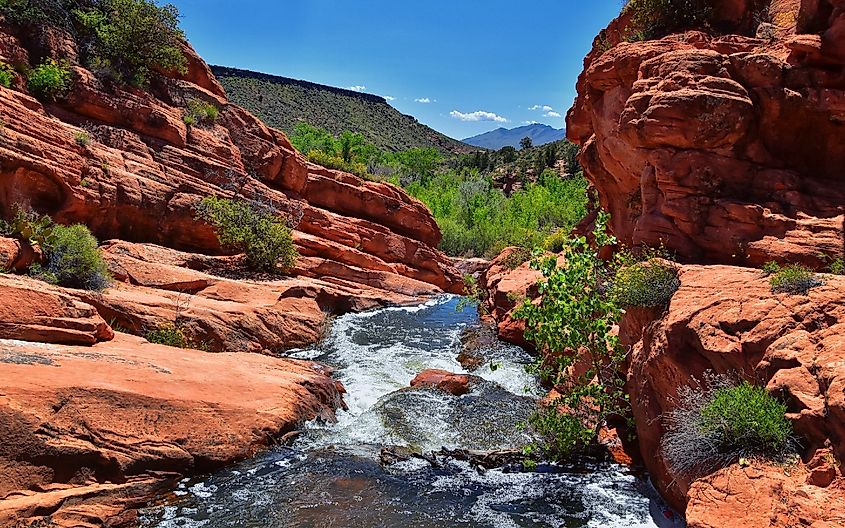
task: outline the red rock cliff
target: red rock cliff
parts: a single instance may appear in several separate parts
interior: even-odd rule
[[[834,0],[773,0],[766,11],[752,2],[726,0],[715,3],[716,17],[730,33],[718,36],[693,31],[647,42],[625,42],[626,17],[614,21],[585,60],[585,68],[578,81],[578,97],[567,118],[568,136],[583,146],[581,161],[586,175],[598,191],[603,205],[612,214],[614,232],[628,245],[664,243],[688,261],[758,265],[770,259],[820,264],[819,254],[842,255],[845,202],[845,69],[845,7]]]

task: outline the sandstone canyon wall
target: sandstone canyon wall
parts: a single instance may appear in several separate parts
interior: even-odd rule
[[[714,0],[715,31],[688,31],[642,42],[630,38],[630,15],[623,14],[597,37],[578,82],[578,97],[567,118],[568,138],[581,145],[580,162],[604,209],[612,214],[612,230],[627,247],[665,245],[683,264],[679,275],[681,286],[665,310],[628,309],[620,324],[620,336],[631,353],[627,389],[630,396],[643,458],[656,486],[692,527],[844,526],[845,482],[840,464],[845,457],[843,348],[845,316],[840,307],[845,285],[837,276],[821,275],[824,285],[804,295],[775,294],[757,267],[769,261],[798,262],[821,270],[845,249],[845,3],[833,0],[777,0],[769,2]],[[679,389],[708,373],[737,375],[761,385],[787,403],[804,462],[793,466],[734,466],[692,482],[672,472],[660,454],[664,416],[676,406]],[[531,285],[538,276],[524,265],[512,271],[500,266],[505,254],[487,271],[488,305],[503,338],[520,343],[523,329],[509,316],[516,298],[537,295]]]
[[[30,208],[63,224],[84,223],[105,243],[100,249],[116,282],[102,294],[59,288],[17,274],[0,275],[0,526],[24,525],[46,519],[58,526],[131,526],[135,509],[158,487],[186,474],[207,471],[247,456],[309,418],[331,418],[343,392],[321,364],[276,358],[282,351],[319,341],[331,314],[415,301],[444,291],[461,292],[462,284],[449,259],[436,250],[441,232],[426,207],[396,187],[310,164],[295,150],[285,136],[230,102],[206,65],[186,43],[187,73],[159,75],[147,90],[107,85],[80,64],[75,40],[52,27],[37,35],[0,20],[0,60],[20,68],[33,67],[45,57],[66,58],[72,66],[73,89],[56,103],[46,105],[27,93],[25,79],[17,74],[11,89],[0,88],[0,214],[8,216],[15,207]],[[244,275],[240,256],[224,254],[211,227],[194,218],[194,207],[205,195],[232,196],[235,187],[241,196],[274,208],[292,220],[294,241],[301,256],[289,276]],[[182,350],[148,343],[138,335],[176,320],[207,351]],[[38,258],[36,250],[14,239],[0,239],[0,268],[19,271]],[[203,126],[186,126],[182,117],[190,100],[200,100],[221,110],[218,120]],[[76,140],[84,132],[91,141]]]

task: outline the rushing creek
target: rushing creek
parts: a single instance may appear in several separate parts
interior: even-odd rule
[[[432,389],[406,389],[411,379],[424,368],[439,368],[455,372],[466,372],[457,361],[462,331],[481,326],[473,309],[457,311],[458,297],[445,296],[416,307],[391,308],[340,317],[334,322],[330,335],[319,346],[292,354],[296,357],[317,360],[333,366],[347,390],[348,411],[339,411],[337,424],[310,423],[292,447],[278,447],[248,461],[205,478],[185,480],[165,502],[142,512],[142,527],[356,528],[547,527],[657,527],[648,511],[659,511],[658,504],[641,493],[648,486],[625,468],[607,463],[572,466],[541,465],[535,473],[504,469],[479,472],[465,462],[451,461],[436,467],[419,458],[383,466],[378,455],[383,446],[407,446],[425,453],[446,448],[496,449],[522,446],[530,438],[517,424],[527,419],[538,391],[534,380],[523,368],[532,359],[519,348],[496,342],[483,347],[483,364],[473,373],[487,380],[460,398]]]

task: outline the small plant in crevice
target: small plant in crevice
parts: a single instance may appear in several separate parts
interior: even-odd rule
[[[91,138],[90,134],[85,131],[79,131],[74,133],[74,141],[78,146],[82,147],[86,147],[90,144]]]
[[[0,61],[0,86],[7,88],[10,88],[15,78],[15,73],[11,66],[7,62]]]
[[[811,269],[799,264],[791,264],[784,267],[777,265],[777,268],[767,264],[768,268],[766,271],[769,277],[770,286],[773,293],[798,294],[807,295],[810,289],[823,285],[823,283]]]
[[[202,200],[196,208],[196,217],[210,224],[215,230],[220,244],[225,248],[245,253],[247,265],[253,270],[266,272],[289,271],[294,267],[298,254],[291,236],[291,229],[282,218],[272,212],[262,210],[254,204],[246,201],[209,196]]]
[[[779,462],[784,461],[794,453],[796,444],[791,423],[786,417],[787,406],[769,394],[764,388],[755,386],[746,381],[738,382],[728,376],[719,376],[708,373],[703,381],[679,390],[675,409],[664,416],[665,433],[661,445],[662,454],[673,471],[682,476],[692,478],[720,469],[740,460],[758,458]]]
[[[47,58],[39,65],[28,73],[27,86],[30,92],[42,101],[53,102],[65,96],[71,85],[72,78],[68,61],[58,61],[51,58]]]
[[[510,253],[503,258],[501,262],[504,267],[509,270],[514,270],[532,259],[532,251],[523,247],[516,247],[510,251]]]
[[[183,121],[187,126],[208,125],[213,124],[219,118],[219,109],[214,105],[198,99],[192,99],[188,102],[186,111],[183,117]]]
[[[830,274],[837,275],[845,275],[845,257],[841,256],[834,256],[822,253],[818,256],[827,264],[827,270]]]
[[[144,334],[145,339],[151,343],[169,346],[176,348],[189,349],[198,349],[197,345],[191,337],[186,332],[183,326],[176,323],[169,322],[160,325]]]
[[[478,312],[485,316],[488,312],[486,304],[487,293],[480,285],[477,278],[468,274],[463,276],[464,288],[464,295],[459,301],[456,308],[459,311],[463,311],[469,306],[477,306]]]

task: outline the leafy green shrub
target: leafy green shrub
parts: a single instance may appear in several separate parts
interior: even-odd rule
[[[845,258],[841,257],[837,257],[830,260],[828,267],[829,272],[836,275],[845,275]]]
[[[151,343],[164,345],[179,348],[192,348],[193,340],[187,335],[182,327],[173,323],[165,323],[150,331],[145,334],[145,339]]]
[[[0,85],[6,88],[10,88],[15,78],[15,74],[13,70],[10,65],[0,60]]]
[[[33,274],[39,276],[45,280],[65,287],[99,291],[109,286],[111,279],[106,264],[98,250],[98,242],[85,225],[78,224],[70,226],[56,225],[53,229],[53,238],[45,250],[45,266],[40,270],[35,270]]]
[[[353,161],[347,162],[337,155],[329,154],[319,150],[312,150],[307,153],[308,159],[312,162],[327,168],[344,171],[358,176],[362,178],[369,178],[367,166],[361,163]]]
[[[652,308],[666,306],[680,286],[677,269],[673,265],[657,259],[652,260],[622,267],[616,272],[611,290],[611,294],[619,305],[624,306],[651,307]]]
[[[813,271],[806,267],[799,264],[793,264],[779,269],[770,276],[770,284],[773,293],[801,294],[805,295],[808,294],[809,290],[822,284]]]
[[[781,267],[777,262],[773,261],[768,261],[770,262],[765,263],[761,269],[766,276],[770,276],[780,271]]]
[[[532,253],[529,249],[521,247],[515,247],[502,261],[502,265],[509,270],[513,270],[532,259]]]
[[[90,134],[84,131],[79,131],[74,134],[74,140],[77,145],[81,147],[85,147],[90,144],[91,139]]]
[[[50,217],[45,215],[39,215],[33,212],[25,210],[21,208],[15,208],[12,219],[8,222],[0,219],[0,235],[17,238],[28,241],[30,244],[39,246],[43,251],[49,248],[55,240],[55,225]]]
[[[29,73],[28,78],[28,90],[40,99],[49,102],[53,102],[66,94],[71,85],[71,73],[67,61],[57,61],[51,58],[48,58]]]
[[[192,126],[200,124],[211,124],[215,122],[219,116],[219,109],[214,105],[198,99],[191,99],[188,103],[188,107],[183,119],[186,125]]]
[[[186,72],[187,61],[181,49],[181,40],[185,37],[178,26],[179,10],[171,4],[160,6],[151,0],[98,0],[92,8],[78,9],[74,12],[79,23],[90,40],[92,51],[88,61],[102,71],[110,72],[118,82],[128,82],[137,86],[145,85],[149,80],[151,73],[156,70]]]
[[[699,387],[686,387],[680,390],[676,408],[665,417],[666,431],[661,448],[666,459],[672,469],[683,476],[696,477],[729,465],[741,458],[758,457],[774,460],[783,460],[793,450],[792,426],[785,416],[787,409],[785,405],[767,393],[764,388],[754,386],[747,382],[737,384],[726,376],[711,376]]]
[[[543,240],[542,247],[545,250],[554,253],[561,253],[568,242],[570,236],[568,231],[562,229],[556,231],[548,236]]]
[[[298,256],[293,242],[290,229],[277,215],[262,210],[248,202],[210,196],[202,200],[196,209],[197,217],[207,222],[215,228],[220,243],[223,247],[243,252],[250,268],[260,271],[273,272],[279,267],[286,271],[292,269]]]
[[[557,459],[564,459],[591,441],[595,434],[593,430],[585,426],[578,417],[562,412],[554,404],[533,414],[529,419],[529,423],[534,430],[545,439],[544,451],[549,455]]]
[[[627,28],[630,40],[644,40],[656,38],[684,30],[705,27],[712,22],[713,12],[710,1],[706,0],[629,0],[623,10],[623,13],[631,15],[630,26]]]
[[[624,413],[623,370],[626,354],[613,328],[618,322],[622,312],[612,295],[607,295],[608,264],[599,257],[599,248],[613,245],[617,241],[605,231],[609,216],[602,212],[597,219],[594,232],[596,247],[591,246],[586,237],[575,237],[563,248],[564,266],[558,266],[556,255],[532,261],[532,267],[541,271],[544,279],[539,285],[540,302],[532,302],[529,298],[514,311],[514,318],[526,320],[525,337],[534,342],[544,356],[535,367],[542,380],[557,387],[562,394],[550,407],[555,410],[561,406],[570,410],[572,418],[561,418],[555,415],[535,418],[553,439],[549,451],[571,450],[571,446],[581,446],[595,437],[597,429],[609,415]],[[583,372],[571,368],[582,356],[588,365]]]

